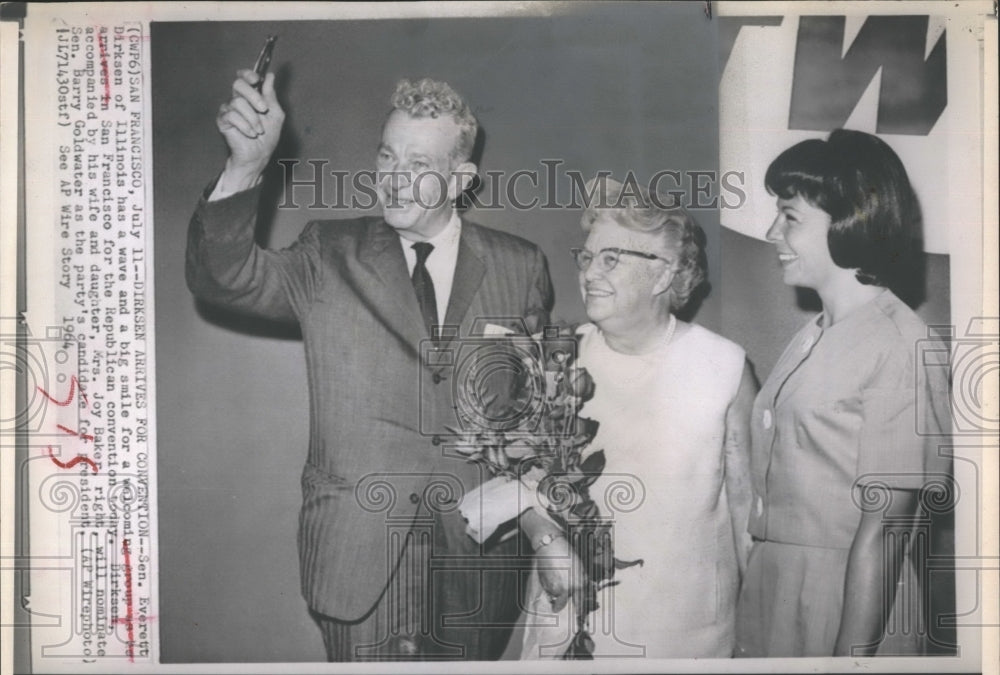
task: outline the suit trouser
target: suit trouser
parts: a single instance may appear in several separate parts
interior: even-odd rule
[[[390,583],[374,608],[362,620],[347,622],[313,612],[313,616],[320,628],[329,661],[480,660],[497,660],[503,654],[522,608],[523,591],[528,580],[532,561],[530,555],[522,555],[528,545],[517,536],[498,543],[488,542],[482,547],[465,533],[465,522],[455,511],[437,515],[432,528],[412,530]]]

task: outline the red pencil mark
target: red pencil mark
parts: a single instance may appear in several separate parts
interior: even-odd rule
[[[77,377],[73,374],[70,381],[70,390],[67,399],[64,401],[59,401],[55,399],[45,390],[39,386],[35,386],[49,401],[58,406],[63,407],[67,406],[73,401],[78,383]],[[83,391],[81,386],[80,393],[84,404],[88,404],[88,400],[86,395]]]
[[[85,463],[89,465],[93,473],[98,473],[99,470],[97,464],[91,459],[84,455],[79,455],[65,463],[56,458],[53,452],[52,446],[48,446],[48,453],[53,462],[60,468],[65,469],[71,469],[81,463]]]
[[[92,435],[75,431],[68,428],[63,425],[57,424],[56,426],[61,430],[72,435],[77,435],[81,438],[86,441],[94,441],[95,437]]]
[[[125,579],[126,587],[125,591],[126,605],[126,614],[124,621],[127,627],[127,652],[130,662],[134,662],[134,630],[132,576],[132,572],[131,559],[128,539],[122,539],[122,550],[124,559],[125,571]]]
[[[98,32],[97,36],[99,48],[102,77],[104,85],[103,104],[104,108],[107,108],[111,95],[110,89],[109,70],[107,59],[107,54],[106,45],[102,33]]]

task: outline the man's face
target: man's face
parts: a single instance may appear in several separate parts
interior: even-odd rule
[[[459,139],[459,128],[452,118],[445,116],[434,118],[415,118],[400,110],[394,110],[389,116],[384,127],[377,157],[376,167],[379,174],[378,185],[378,198],[383,208],[385,221],[407,239],[418,241],[429,239],[441,231],[449,221],[453,210],[452,203],[459,193],[460,177],[453,175],[454,171],[471,174],[475,172],[475,166],[467,162],[453,167],[452,153]]]

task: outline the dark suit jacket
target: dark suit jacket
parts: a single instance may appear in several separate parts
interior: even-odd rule
[[[255,246],[254,231],[259,190],[252,190],[215,202],[200,201],[190,225],[187,254],[187,282],[197,297],[268,318],[296,321],[301,325],[308,368],[310,400],[310,443],[302,481],[304,498],[300,519],[299,542],[303,593],[311,609],[339,619],[356,620],[374,606],[390,578],[397,548],[390,543],[402,527],[427,516],[431,496],[451,509],[462,493],[481,482],[480,468],[447,450],[445,426],[455,427],[452,366],[422,364],[420,344],[427,336],[397,233],[379,217],[310,222],[293,246],[276,252]],[[463,221],[453,288],[446,314],[446,325],[458,325],[460,338],[469,337],[473,322],[484,317],[525,317],[530,331],[540,330],[547,322],[553,299],[546,261],[538,247],[520,238]],[[462,339],[449,342],[457,356]]]

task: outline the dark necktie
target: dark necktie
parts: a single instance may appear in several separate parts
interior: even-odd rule
[[[417,260],[412,275],[412,281],[424,320],[429,332],[433,336],[432,326],[438,324],[438,319],[435,292],[431,277],[424,264],[435,246],[426,242],[419,242],[412,245],[412,249],[416,252]]]

